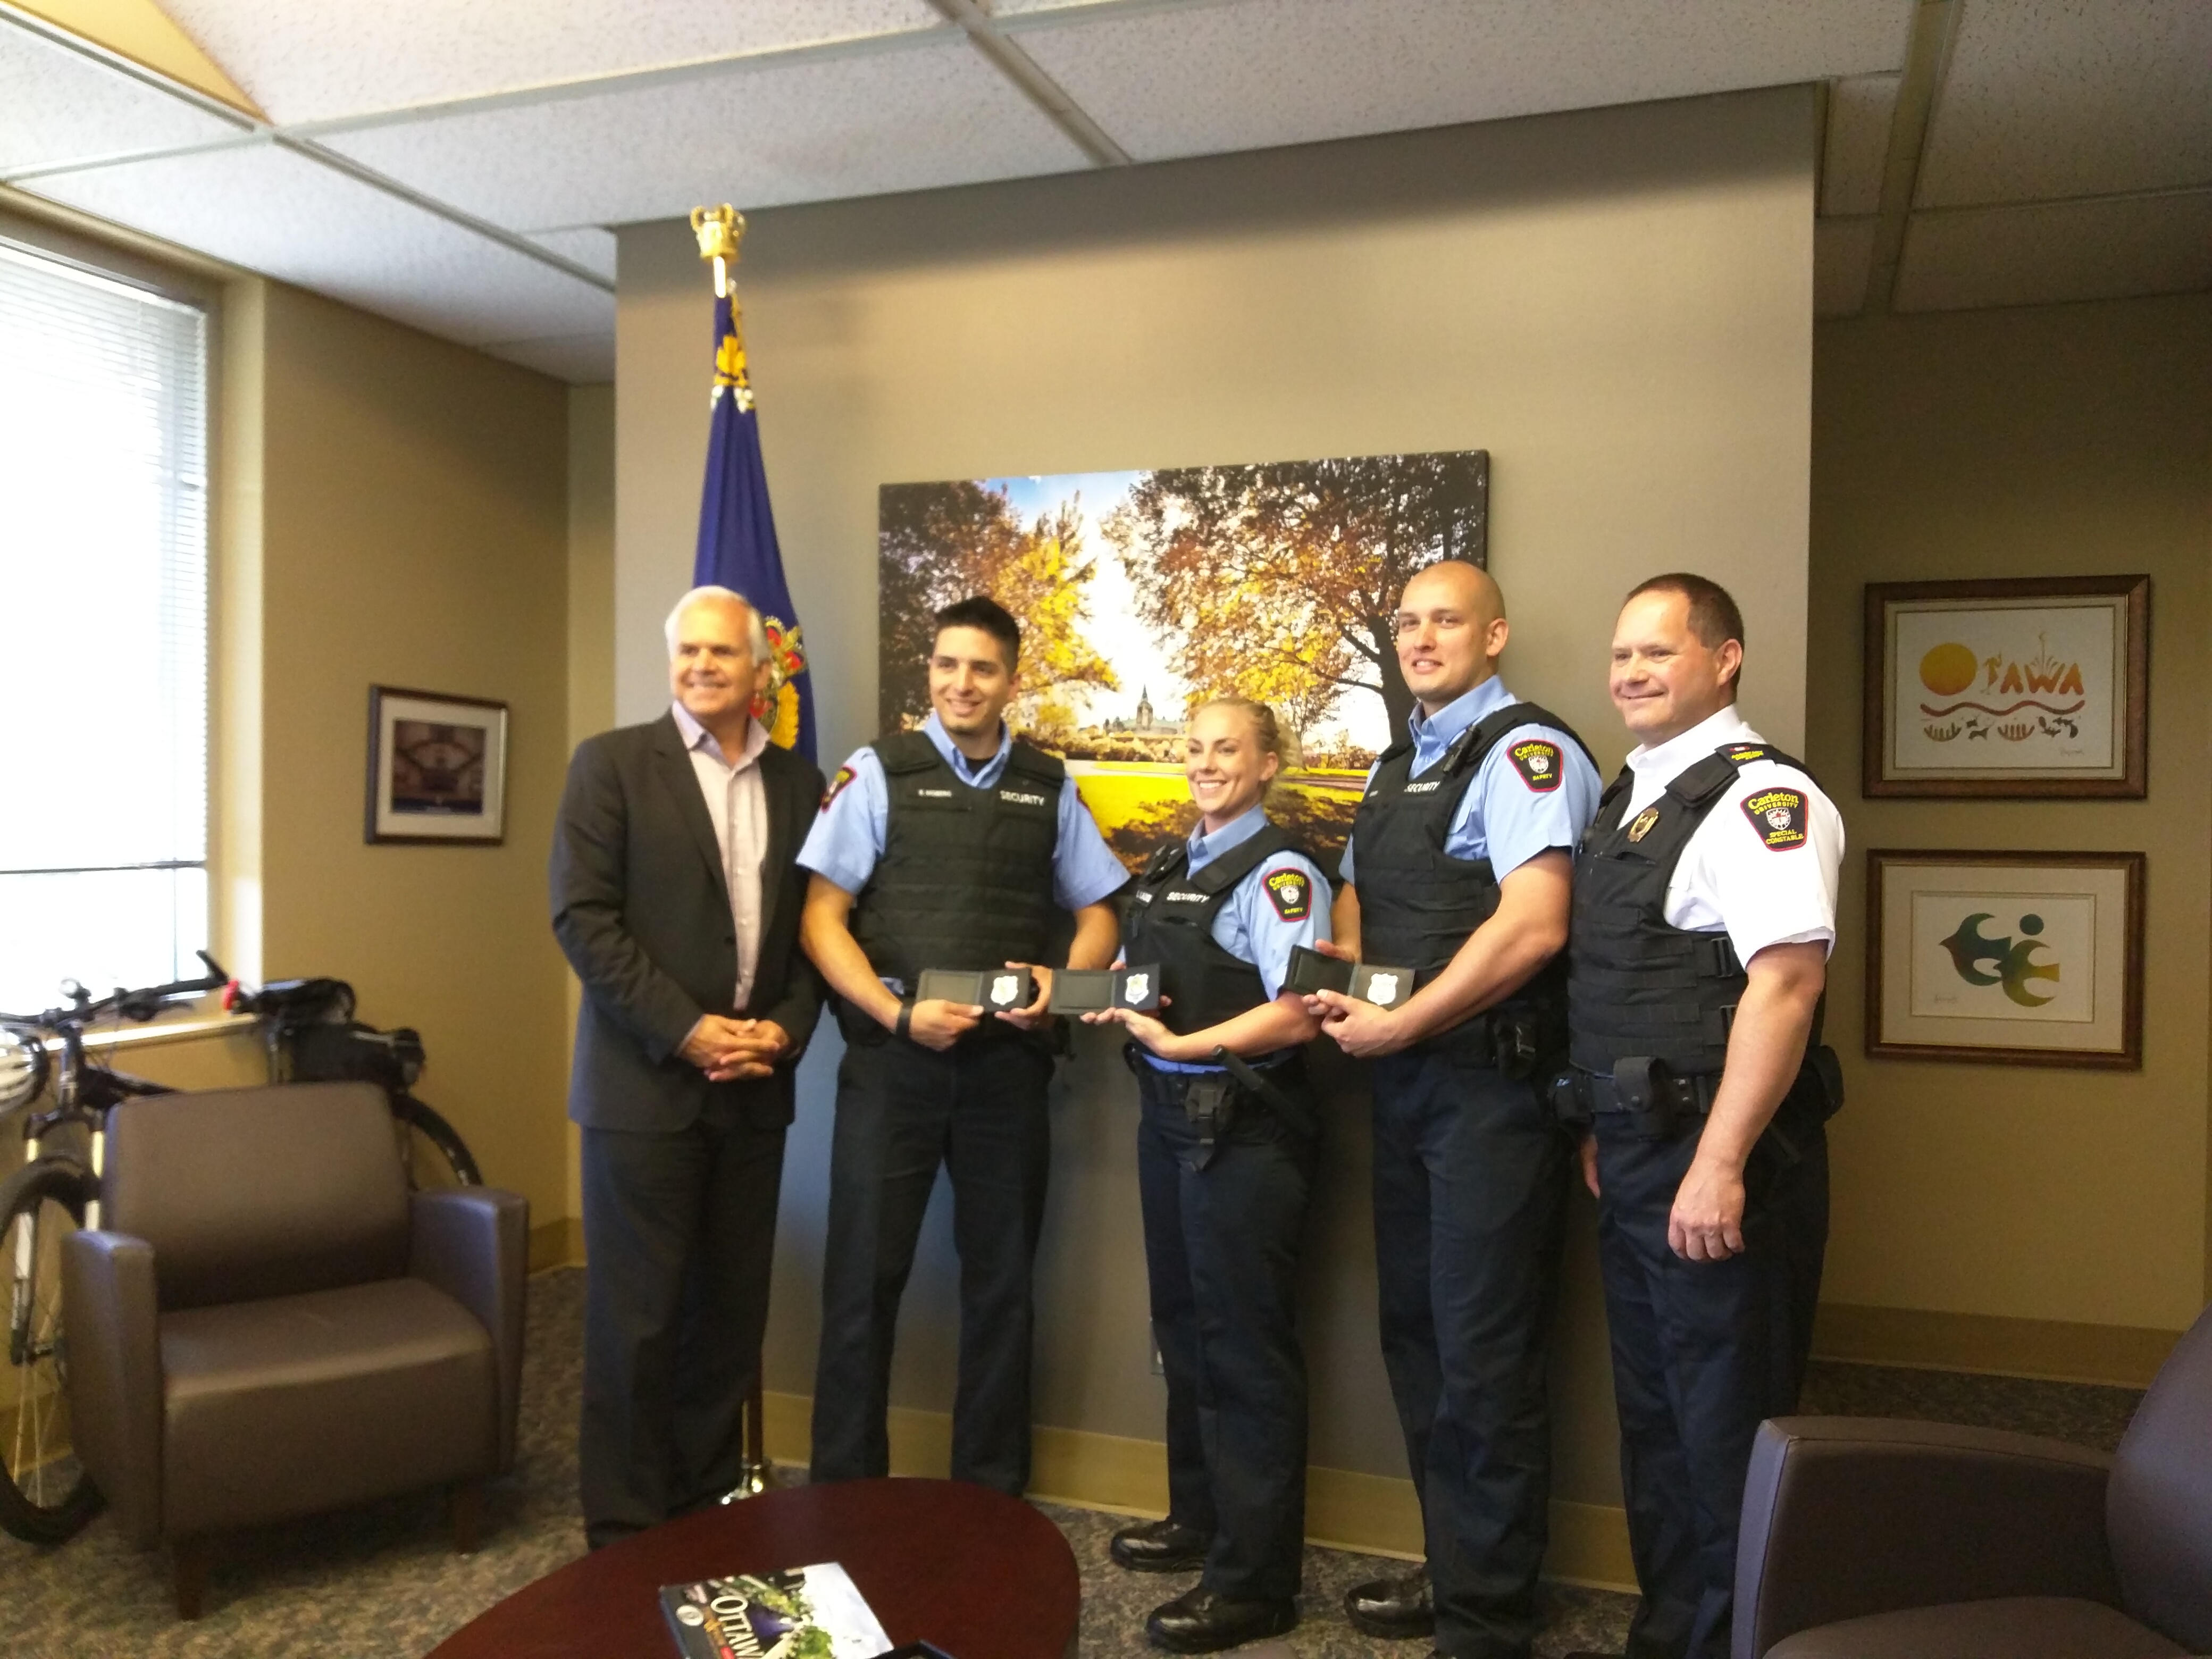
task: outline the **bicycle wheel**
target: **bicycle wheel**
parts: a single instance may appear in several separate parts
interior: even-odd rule
[[[9,1286],[6,1364],[0,1372],[0,1526],[29,1543],[51,1544],[67,1540],[90,1521],[102,1502],[72,1446],[66,1393],[67,1364],[61,1273],[62,1243],[81,1225],[87,1194],[87,1177],[71,1164],[43,1159],[16,1172],[0,1188],[0,1270]]]
[[[403,1162],[411,1188],[417,1190],[482,1185],[482,1177],[473,1157],[459,1134],[437,1111],[409,1093],[393,1095],[391,1103]]]

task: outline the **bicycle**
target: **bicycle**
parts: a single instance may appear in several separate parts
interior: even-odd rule
[[[110,1016],[143,1023],[167,1005],[221,988],[228,975],[203,951],[209,977],[132,991],[120,990],[96,1001],[76,981],[64,982],[68,1005],[33,1017],[0,1015],[0,1115],[29,1106],[51,1087],[52,1104],[24,1120],[25,1163],[0,1185],[0,1268],[8,1278],[7,1362],[0,1382],[0,1527],[30,1543],[57,1543],[71,1536],[93,1517],[102,1501],[71,1447],[67,1420],[67,1352],[63,1318],[61,1268],[63,1242],[81,1226],[97,1228],[107,1113],[126,1098],[174,1091],[89,1060],[84,1052],[85,1029]]]
[[[349,982],[327,977],[273,981],[252,992],[234,983],[224,990],[225,1009],[257,1016],[263,1020],[270,1083],[364,1080],[376,1083],[387,1095],[410,1188],[483,1185],[479,1168],[463,1139],[441,1115],[410,1091],[427,1060],[419,1033],[409,1027],[384,1030],[353,1020],[356,998]]]
[[[404,1027],[386,1033],[355,1022],[352,988],[335,979],[283,981],[246,992],[206,952],[199,953],[209,976],[93,1000],[81,986],[65,981],[66,1006],[34,1016],[0,1015],[0,1115],[51,1095],[52,1104],[24,1119],[25,1162],[0,1185],[0,1269],[8,1275],[7,1366],[0,1370],[0,1528],[30,1543],[60,1543],[96,1515],[101,1498],[70,1448],[66,1408],[67,1348],[61,1282],[62,1241],[80,1227],[98,1228],[107,1112],[127,1098],[177,1091],[91,1060],[85,1053],[86,1029],[109,1017],[143,1022],[170,1004],[221,989],[225,1008],[258,1016],[264,1023],[271,1082],[369,1080],[384,1089],[411,1189],[483,1184],[477,1164],[444,1117],[410,1091],[425,1061],[419,1035]]]

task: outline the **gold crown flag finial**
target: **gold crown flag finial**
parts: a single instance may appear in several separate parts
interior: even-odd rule
[[[737,262],[746,220],[726,203],[715,209],[694,208],[689,220],[700,245],[701,258],[713,261],[715,296],[730,301],[730,331],[718,344],[715,376],[709,403],[729,392],[741,410],[754,407],[743,341],[741,309],[728,278],[728,265]]]
[[[714,261],[716,297],[724,297],[728,293],[727,266],[738,259],[740,245],[745,228],[745,219],[726,203],[715,209],[694,208],[689,220],[699,243],[701,259]]]

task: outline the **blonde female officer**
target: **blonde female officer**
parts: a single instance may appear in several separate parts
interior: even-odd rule
[[[1172,1652],[1209,1652],[1293,1628],[1303,1537],[1307,1389],[1295,1318],[1295,1276],[1319,1137],[1317,1104],[1304,1073],[1302,1047],[1319,1029],[1300,996],[1284,988],[1291,948],[1328,938],[1329,887],[1317,867],[1266,814],[1261,801],[1285,761],[1276,717],[1261,702],[1224,696],[1200,707],[1188,726],[1185,773],[1201,820],[1188,838],[1159,848],[1130,892],[1124,962],[1160,967],[1164,1005],[1158,1018],[1122,1008],[1085,1018],[1124,1024],[1139,1094],[1139,1163],[1152,1321],[1167,1383],[1170,1513],[1164,1520],[1124,1529],[1112,1541],[1114,1559],[1127,1569],[1166,1572],[1203,1569],[1198,1585],[1150,1614],[1147,1634]]]

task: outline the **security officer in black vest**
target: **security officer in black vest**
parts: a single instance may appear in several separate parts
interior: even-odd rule
[[[1041,963],[1059,911],[1075,914],[1068,966],[1098,969],[1113,960],[1119,929],[1111,899],[1127,882],[1059,760],[1012,738],[1000,716],[1017,690],[1019,627],[995,601],[975,596],[939,611],[928,673],[933,714],[919,731],[893,734],[855,753],[836,776],[797,861],[811,872],[801,943],[836,996],[848,1048],[840,1066],[823,1271],[823,1307],[813,1415],[811,1479],[819,1482],[888,1473],[887,1394],[897,1310],[939,1161],[950,1172],[961,1274],[959,1358],[951,1474],[1018,1495],[1029,1480],[1033,1259],[1041,1226],[1049,1151],[1046,1097],[1053,1061],[1043,1029],[1053,973]],[[1029,965],[1037,987],[1029,1006],[987,1014],[985,1006],[917,998],[919,974],[927,969],[989,970]]]
[[[1287,832],[1268,822],[1261,802],[1285,757],[1273,712],[1252,700],[1223,696],[1194,713],[1187,736],[1187,779],[1202,818],[1191,836],[1158,849],[1130,894],[1125,961],[1160,968],[1165,1005],[1158,1018],[1121,1006],[1085,1021],[1124,1024],[1139,1093],[1139,1164],[1153,1329],[1166,1381],[1170,1516],[1123,1530],[1111,1542],[1115,1560],[1138,1571],[1203,1571],[1198,1585],[1151,1613],[1146,1631],[1154,1644],[1179,1653],[1209,1652],[1294,1628],[1300,1576],[1306,1452],[1306,1376],[1295,1322],[1297,1267],[1318,1147],[1319,1113],[1301,1050],[1320,1026],[1298,994],[1284,989],[1292,950],[1328,938],[1328,884]]]
[[[1373,1195],[1382,1347],[1425,1522],[1426,1570],[1356,1586],[1346,1597],[1347,1614],[1363,1632],[1389,1638],[1428,1635],[1452,1659],[1525,1659],[1538,1626],[1534,1590],[1547,1536],[1549,1419],[1545,1370],[1572,1152],[1542,1091],[1565,1048],[1564,975],[1556,957],[1567,933],[1571,851],[1595,807],[1600,783],[1594,763],[1564,720],[1512,697],[1495,675],[1509,630],[1497,584],[1474,566],[1451,560],[1429,567],[1407,583],[1395,621],[1399,665],[1418,702],[1408,741],[1385,751],[1371,773],[1342,865],[1334,920],[1337,953],[1416,971],[1417,992],[1389,1010],[1324,991],[1310,1002],[1346,1053],[1374,1058]]]
[[[1562,1107],[1595,1125],[1584,1148],[1585,1176],[1599,1196],[1599,1237],[1613,1362],[1631,1544],[1643,1599],[1627,1639],[1630,1659],[1723,1659],[1730,1649],[1739,1516],[1752,1443],[1760,1419],[1794,1410],[1808,1353],[1828,1220],[1826,1118],[1842,1101],[1835,1054],[1819,1044],[1819,1020],[1844,836],[1838,813],[1799,763],[1768,746],[1734,708],[1743,653],[1741,613],[1725,591],[1702,576],[1678,573],[1650,580],[1630,594],[1613,633],[1610,691],[1626,724],[1639,740],[1581,845],[1574,878],[1570,987],[1572,1069],[1561,1077]]]

